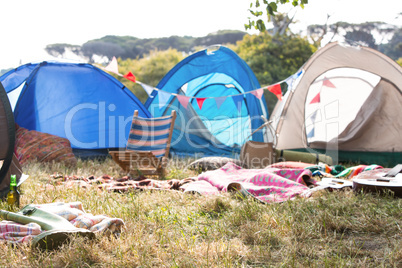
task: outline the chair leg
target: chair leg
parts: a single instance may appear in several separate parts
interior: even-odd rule
[[[160,164],[159,162],[159,168],[158,168],[159,170],[160,178],[163,179],[165,178],[167,165],[168,163],[168,158],[166,157],[162,157],[161,162]]]

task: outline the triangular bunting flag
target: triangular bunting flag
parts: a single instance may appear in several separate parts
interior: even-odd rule
[[[310,116],[310,120],[311,119],[313,123],[315,123],[318,110],[313,111],[315,112]]]
[[[136,82],[136,78],[131,72],[130,70],[128,73],[124,75],[125,78],[135,83]]]
[[[118,70],[118,65],[116,57],[113,57],[111,61],[109,63],[105,68],[105,70],[109,71],[110,72],[114,73],[118,75],[120,75],[119,71]]]
[[[285,82],[286,82],[288,86],[288,90],[291,89],[292,89],[293,84],[296,79],[300,77],[303,72],[303,70],[298,71],[300,72],[294,74],[285,80]]]
[[[244,97],[243,95],[233,95],[232,98],[233,101],[239,113],[240,113],[242,106],[242,104]]]
[[[160,109],[164,108],[166,103],[167,103],[170,98],[171,94],[164,91],[159,90],[158,92],[159,100],[159,109]]]
[[[315,129],[313,128],[307,135],[308,138],[313,138],[315,134]]]
[[[222,97],[218,97],[214,98],[218,109],[220,108],[223,103],[226,99],[228,97],[224,96]]]
[[[202,106],[206,98],[196,98],[197,103],[200,110],[202,109]]]
[[[284,81],[286,82],[288,86],[288,90],[292,89],[293,81],[293,76],[292,76],[288,78]]]
[[[319,93],[311,100],[310,104],[316,103],[320,103],[320,93]]]
[[[323,84],[322,85],[327,87],[336,88],[334,84],[328,79],[325,77],[323,81]]]
[[[181,105],[182,105],[186,110],[189,102],[189,100],[190,98],[186,96],[182,95],[177,95],[177,98]]]
[[[258,89],[253,91],[251,91],[251,95],[252,93],[256,98],[261,99],[261,98],[263,94],[263,88]]]
[[[280,84],[274,84],[276,85],[269,86],[267,89],[271,92],[276,95],[276,97],[280,100],[282,100],[282,93]]]
[[[143,88],[145,90],[149,97],[154,98],[152,97],[155,97],[150,94],[154,91],[154,88],[148,85],[141,83],[139,83]]]

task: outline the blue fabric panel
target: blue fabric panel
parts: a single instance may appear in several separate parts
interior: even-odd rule
[[[258,88],[260,87],[259,83],[252,71],[246,63],[231,50],[225,47],[221,47],[210,54],[205,50],[195,53],[186,58],[175,66],[160,82],[156,87],[160,89],[164,88],[165,91],[176,93],[181,86],[186,83],[197,77],[213,73],[220,73],[225,74],[231,77],[241,85],[247,91]]]
[[[247,64],[231,50],[225,47],[220,47],[219,49],[210,53],[205,50],[195,53],[186,58],[169,71],[156,87],[157,88],[170,93],[183,94],[185,84],[187,87],[185,96],[204,97],[217,97],[233,95],[244,93],[260,88],[257,78]],[[232,148],[240,147],[251,132],[263,124],[262,115],[268,116],[266,105],[264,98],[260,101],[253,94],[245,94],[239,112],[230,96],[219,109],[213,99],[206,99],[201,110],[199,108],[195,99],[191,99],[191,106],[205,125],[200,127],[200,133],[206,129],[227,147]],[[175,100],[170,100],[162,109],[156,108],[159,103],[158,91],[154,91],[145,105],[154,117],[165,115],[172,105],[178,112],[178,121],[184,123],[179,123],[175,130],[181,129],[185,133],[189,128],[187,122],[193,118],[184,116],[188,112]],[[172,145],[172,151],[176,152],[185,151],[202,152],[214,155],[227,154],[225,148],[208,149],[192,148],[191,144],[193,138],[202,144],[213,144],[205,139],[208,135],[199,135],[192,131],[190,137],[185,141],[181,140]],[[221,116],[231,118],[232,122],[227,128],[222,123]],[[261,132],[257,132],[252,139],[258,141],[263,141],[263,136]],[[175,131],[172,140],[177,140],[181,132]]]
[[[0,77],[0,81],[3,85],[6,90],[7,94],[8,93],[12,91],[21,85],[29,76],[32,72],[38,65],[39,64],[25,64],[27,65],[23,65],[4,74]]]
[[[151,136],[145,137],[144,136],[131,134],[129,137],[129,139],[133,140],[148,141],[155,141],[168,138],[169,135],[168,134],[160,135]],[[167,144],[163,145],[166,146],[166,145]]]
[[[155,126],[150,126],[150,127],[138,125],[133,125],[132,128],[133,129],[147,131],[151,132],[153,131],[157,131],[164,130],[170,128],[170,124],[165,124],[167,125]]]
[[[121,147],[126,147],[128,137],[134,110],[138,110],[141,117],[149,118],[151,115],[138,99],[123,84],[107,73],[89,64],[80,64],[49,62],[42,62],[31,72],[27,72],[26,83],[21,93],[14,111],[15,121],[21,126],[30,130],[36,130],[69,139],[72,147],[82,149],[99,149]],[[9,84],[15,84],[19,84],[15,82]]]
[[[221,144],[217,146],[209,142],[208,142],[196,135],[188,134],[185,136],[180,135],[179,130],[174,129],[173,136],[181,138],[174,141],[172,140],[172,146],[170,151],[173,155],[186,156],[191,157],[198,158],[206,156],[217,156],[234,157],[238,158],[240,152],[240,148],[236,147],[231,147]]]
[[[210,74],[206,74],[208,75],[198,77],[188,82],[188,85],[186,93],[187,96],[195,96],[200,89],[212,84],[216,84],[227,85],[228,87],[226,88],[230,89],[230,85],[232,85],[236,88],[238,89],[238,93],[243,93],[245,92],[241,85],[231,77],[226,74],[218,73],[212,73]],[[228,93],[222,92],[210,92],[210,97],[217,97],[222,96],[229,95]]]
[[[217,110],[216,99],[206,99],[203,104],[202,109],[199,108],[196,99],[191,99],[191,104],[204,123],[207,129],[221,142],[231,147],[237,145],[241,146],[250,133],[250,126],[248,109],[246,104],[242,95],[240,95],[240,99],[243,99],[240,112],[237,109],[231,97],[227,98]],[[241,91],[236,88],[228,88],[224,85],[217,84],[213,84],[200,89],[194,97],[207,97],[216,94],[219,96],[234,95],[241,93]]]
[[[231,97],[225,100],[219,110],[214,99],[205,99],[201,111],[195,99],[190,100],[191,108],[186,109],[175,100],[170,100],[165,107],[159,109],[159,100],[158,91],[154,91],[145,105],[153,116],[162,116],[172,109],[178,110],[178,115],[172,140],[179,140],[172,144],[172,152],[178,153],[183,152],[204,153],[208,155],[228,155],[230,150],[236,150],[241,147],[247,136],[254,130],[263,124],[262,115],[268,116],[265,99],[259,100],[252,94],[245,94],[239,112]],[[217,50],[209,53],[205,50],[195,53],[186,58],[169,71],[156,87],[164,91],[178,94],[182,94],[185,89],[185,96],[204,97],[220,97],[245,93],[260,88],[257,78],[247,64],[231,50],[225,47],[221,47]],[[196,124],[200,133],[207,131],[228,148],[216,146],[209,139],[207,134],[199,134],[195,131],[188,132],[189,128],[194,130],[193,122],[194,116],[199,116],[202,125]],[[263,136],[261,132],[257,132],[252,139],[258,141],[263,141]],[[198,141],[194,144],[205,145],[210,148],[200,149],[203,147],[193,148],[193,139]],[[182,133],[186,133],[188,137],[184,141]],[[192,115],[189,110],[194,111]]]

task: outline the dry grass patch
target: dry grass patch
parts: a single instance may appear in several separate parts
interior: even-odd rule
[[[92,189],[58,187],[51,189],[44,186],[52,180],[51,175],[57,174],[61,175],[98,176],[106,174],[116,177],[124,175],[115,163],[109,159],[105,161],[79,161],[76,168],[66,167],[60,164],[50,165],[31,164],[23,169],[30,177],[23,186],[21,204],[80,201],[87,212],[97,215],[102,214],[123,219],[126,224],[119,237],[100,235],[92,242],[77,237],[57,251],[40,252],[27,246],[15,247],[5,243],[0,244],[0,267],[15,267],[321,267],[402,267],[402,199],[372,195],[356,194],[349,190],[329,193],[322,192],[309,199],[300,198],[280,204],[263,204],[251,198],[228,193],[217,196],[206,196],[186,194],[172,191],[131,191],[124,194],[100,191]],[[169,166],[169,178],[182,179],[196,174],[184,169],[186,163]],[[0,203],[1,208],[5,210],[6,204]]]

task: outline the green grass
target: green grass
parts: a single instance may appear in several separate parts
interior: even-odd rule
[[[79,161],[76,168],[65,167],[61,164],[47,165],[31,164],[24,167],[24,172],[31,176],[22,187],[21,206],[32,203],[66,202],[81,201],[87,213],[102,214],[123,219],[126,225],[119,238],[104,235],[91,242],[77,237],[57,251],[42,252],[26,246],[15,247],[9,244],[0,243],[0,267],[6,267],[402,267],[402,199],[368,194],[356,194],[350,190],[334,192],[321,192],[308,199],[297,199],[280,204],[263,204],[252,199],[228,193],[220,196],[203,196],[164,191],[131,191],[125,194],[102,192],[92,189],[58,187],[54,189],[45,186],[53,180],[52,175],[76,175],[83,176],[108,174],[117,177],[125,174],[108,158],[106,161]],[[186,162],[169,167],[168,178],[182,179],[196,174],[184,169]],[[0,203],[3,210],[7,208],[5,203]]]

